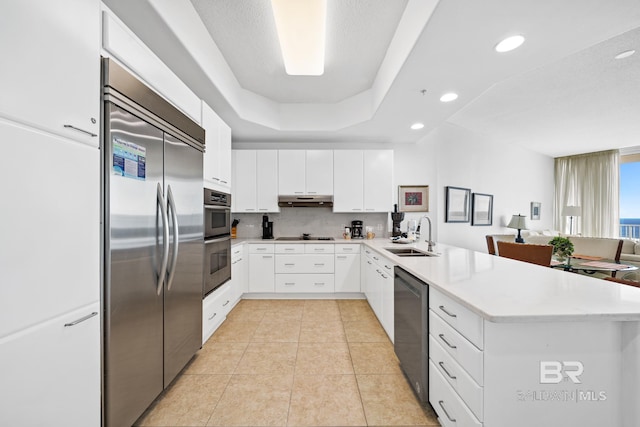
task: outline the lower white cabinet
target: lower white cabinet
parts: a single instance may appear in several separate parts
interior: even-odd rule
[[[392,342],[394,341],[394,277],[393,272],[394,264],[375,251],[365,247],[365,256],[363,259],[364,289],[365,295],[372,309]]]
[[[203,330],[202,343],[204,344],[220,325],[226,317],[232,306],[233,299],[232,282],[228,282],[219,287],[207,296],[203,301]]]
[[[246,261],[245,246],[241,244],[232,247],[232,263],[231,267],[233,288],[234,288],[236,302],[241,299],[242,295],[248,292],[247,267],[248,262]]]
[[[256,293],[265,292],[270,293],[275,292],[275,275],[274,244],[249,244],[249,292]]]
[[[0,339],[0,400],[2,408],[0,412],[0,426],[39,426],[58,425],[83,427],[100,425],[100,371],[100,304],[96,302]]]
[[[361,292],[361,271],[360,248],[360,244],[335,244],[335,292]]]
[[[334,292],[334,274],[302,274],[276,274],[275,291],[281,293],[294,293],[298,292],[303,293],[315,293]]]

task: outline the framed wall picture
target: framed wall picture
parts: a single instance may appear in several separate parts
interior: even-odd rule
[[[472,193],[472,215],[471,226],[488,226],[492,225],[493,203],[493,195],[478,193]]]
[[[445,209],[445,222],[470,222],[470,209],[469,211],[471,189],[448,186],[445,189],[446,198]]]
[[[531,220],[540,220],[541,203],[539,202],[531,202]]]
[[[404,212],[429,212],[429,186],[398,186],[398,193],[399,211]]]

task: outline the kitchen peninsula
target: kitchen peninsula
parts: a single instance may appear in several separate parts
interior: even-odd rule
[[[630,427],[640,425],[637,397],[640,393],[640,289],[610,283],[602,280],[441,244],[435,247],[437,256],[417,257],[397,257],[385,249],[394,246],[387,241],[365,241],[365,246],[377,251],[428,285],[430,302],[430,401],[444,425],[531,426],[602,425]],[[427,250],[427,243],[409,245],[423,251]]]

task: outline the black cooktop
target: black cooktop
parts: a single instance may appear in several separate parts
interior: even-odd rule
[[[301,241],[305,240],[316,241],[331,241],[336,240],[332,237],[326,237],[300,236],[297,236],[293,237],[279,237],[274,240],[289,241]]]

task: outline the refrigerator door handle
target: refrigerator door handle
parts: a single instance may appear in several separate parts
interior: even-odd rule
[[[178,218],[174,200],[170,184],[168,185],[167,196],[168,203],[168,207],[171,211],[172,222],[174,231],[173,236],[173,251],[171,263],[168,272],[167,290],[169,291],[171,288],[172,282],[175,275],[175,268],[177,263],[179,242],[179,229]]]
[[[156,291],[158,296],[161,294],[162,288],[162,284],[166,275],[169,255],[169,244],[168,242],[169,238],[168,219],[167,210],[165,209],[166,203],[164,198],[161,184],[158,182],[157,189],[157,202],[160,208],[163,227],[163,242],[164,246],[163,251],[161,266],[160,270],[158,274],[157,285]]]

